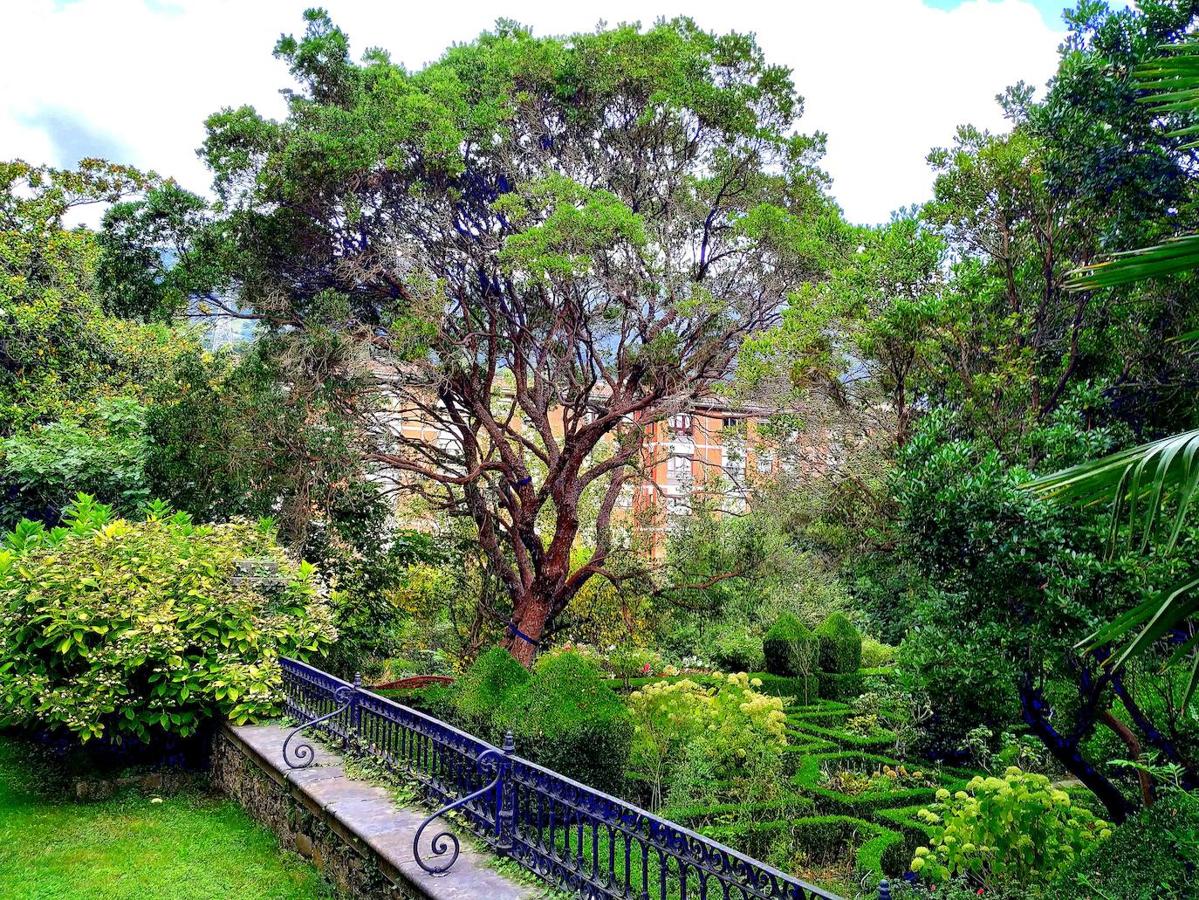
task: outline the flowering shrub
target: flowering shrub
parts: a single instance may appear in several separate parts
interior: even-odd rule
[[[318,590],[312,566],[288,559],[265,527],[245,522],[195,527],[186,516],[155,507],[145,523],[112,518],[109,509],[83,496],[68,512],[67,527],[50,530],[26,521],[6,537],[6,549],[0,551],[0,723],[33,723],[67,729],[84,740],[106,736],[134,735],[144,741],[163,731],[187,737],[208,717],[222,714],[239,723],[273,711],[279,687],[278,656],[316,653],[336,637],[328,605]]]
[[[652,675],[662,667],[660,657],[654,651],[630,646],[610,647],[603,665],[605,669],[623,681],[627,688],[631,678]]]
[[[717,687],[706,687],[688,679],[672,683],[658,682],[633,692],[629,697],[635,728],[629,767],[634,776],[649,783],[652,793],[651,802],[657,807],[676,770],[688,759],[701,761],[712,778],[729,778],[762,768],[777,768],[786,739],[782,700],[753,690],[762,683],[741,673],[729,675]]]
[[[989,889],[1004,886],[1021,886],[1050,880],[1088,848],[1111,835],[1109,824],[1074,804],[1066,792],[1053,788],[1047,776],[1027,773],[1014,766],[1007,769],[1002,778],[976,776],[965,788],[952,795],[943,788],[936,793],[939,803],[918,813],[921,819],[933,827],[931,847],[917,847],[910,870],[933,882],[943,882],[955,876],[964,876]]]

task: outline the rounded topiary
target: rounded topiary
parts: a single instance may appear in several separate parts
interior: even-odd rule
[[[517,753],[537,763],[601,791],[614,792],[621,789],[633,735],[633,718],[596,663],[575,652],[559,652],[545,657],[539,662],[527,686],[509,696],[500,715],[504,722],[514,733]]]
[[[503,723],[497,721],[498,713],[513,693],[520,692],[531,678],[528,672],[506,649],[496,645],[478,657],[455,687],[453,707],[459,721],[465,729],[485,738],[493,740],[502,735]]]
[[[815,632],[819,642],[819,664],[821,671],[842,674],[854,673],[861,667],[862,641],[860,633],[848,618],[840,613],[831,613]]]
[[[818,652],[818,641],[813,632],[791,613],[784,613],[776,621],[764,637],[763,643],[766,671],[772,674],[783,676],[811,675],[815,670]]]

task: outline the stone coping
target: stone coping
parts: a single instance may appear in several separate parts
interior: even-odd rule
[[[461,853],[450,872],[437,878],[420,869],[413,856],[413,836],[428,813],[400,806],[385,789],[345,774],[342,756],[313,740],[314,762],[304,769],[290,769],[282,759],[282,745],[290,730],[276,725],[235,726],[225,725],[222,730],[271,778],[284,787],[313,814],[322,816],[344,841],[359,852],[373,855],[381,871],[406,892],[436,900],[519,900],[544,896],[544,891],[517,884],[485,865],[490,855],[470,847],[468,837],[450,823],[435,822],[426,831],[426,837],[448,828],[462,839]]]

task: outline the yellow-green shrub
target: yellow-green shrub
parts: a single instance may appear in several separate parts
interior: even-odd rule
[[[7,537],[7,549],[0,551],[0,721],[66,729],[83,739],[132,735],[144,741],[164,732],[188,737],[209,717],[226,716],[237,723],[275,711],[280,680],[276,659],[281,655],[303,656],[327,645],[336,635],[327,603],[318,590],[312,566],[288,559],[267,528],[246,522],[196,527],[183,514],[154,516],[142,523],[110,518],[107,509],[84,498],[70,511],[69,527],[48,531],[27,521]],[[245,577],[245,560],[254,560],[262,577]]]
[[[768,768],[781,760],[781,748],[786,745],[785,718],[782,699],[756,692],[762,681],[741,673],[728,675],[718,687],[703,686],[691,680],[653,683],[628,695],[635,728],[628,768],[636,777],[650,785],[653,803],[660,803],[676,768],[688,758],[702,760],[715,778],[729,778],[751,766]]]
[[[1074,862],[1080,853],[1111,835],[1110,826],[1087,810],[1073,805],[1067,792],[1053,788],[1047,777],[1009,767],[1002,777],[975,777],[956,794],[944,789],[937,791],[938,803],[919,812],[919,818],[931,827],[930,846],[917,847],[909,868],[923,878],[937,883],[962,875],[988,888],[1003,886],[1017,887],[1048,881]]]

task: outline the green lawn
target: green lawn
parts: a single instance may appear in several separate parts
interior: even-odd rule
[[[287,900],[333,896],[314,868],[298,857],[283,853],[272,833],[256,825],[235,803],[197,791],[178,793],[154,804],[149,797],[133,792],[105,802],[79,803],[54,798],[39,787],[47,780],[21,743],[0,735],[0,895],[9,900],[39,898],[94,898],[98,900],[188,900],[213,897],[228,900]]]

